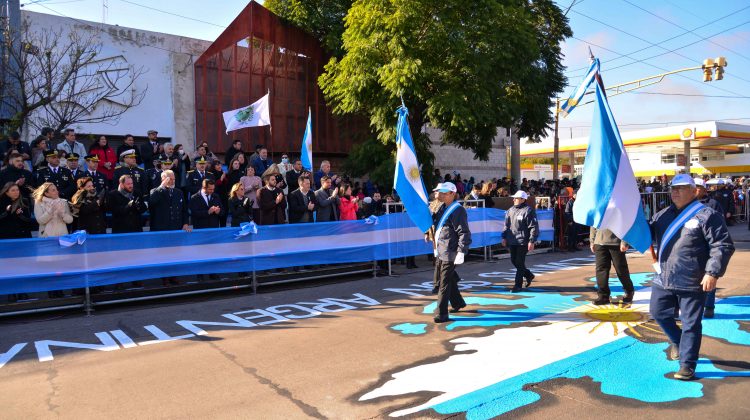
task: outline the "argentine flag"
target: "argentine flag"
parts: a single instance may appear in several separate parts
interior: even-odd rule
[[[560,105],[560,112],[565,118],[578,105],[585,94],[592,81],[593,81],[595,76],[599,71],[599,63],[598,59],[593,59],[591,65],[578,88],[573,93],[573,94]]]
[[[407,121],[408,111],[406,107],[402,105],[398,110],[397,136],[396,140],[397,148],[394,188],[400,196],[409,217],[422,232],[426,232],[432,225],[432,219],[428,205],[428,196],[421,177],[419,164],[417,160],[415,149]]]
[[[599,61],[595,60],[592,70],[594,75],[585,79],[589,83],[596,79],[595,94],[595,112],[583,172],[581,185],[573,209],[573,214],[575,222],[600,229],[609,229],[617,236],[642,253],[651,246],[651,237],[649,228],[645,218],[635,177],[614,118],[608,103],[599,73]]]
[[[309,171],[313,171],[312,156],[312,134],[311,113],[311,109],[309,109],[309,112],[305,131],[302,142],[300,158],[303,168]]]

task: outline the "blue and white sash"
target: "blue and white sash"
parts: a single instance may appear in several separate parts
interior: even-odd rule
[[[434,239],[436,244],[442,229],[449,216],[461,205],[455,200],[445,211],[440,219],[436,228],[435,235]]]
[[[658,266],[657,273],[660,273],[662,256],[667,245],[672,239],[677,232],[681,230],[684,225],[699,211],[705,207],[700,201],[696,200],[684,210],[683,210],[679,216],[672,221],[665,232],[659,245],[658,256]]]

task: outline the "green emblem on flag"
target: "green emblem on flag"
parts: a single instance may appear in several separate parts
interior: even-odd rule
[[[247,108],[241,110],[235,115],[235,119],[239,122],[241,123],[245,123],[251,120],[253,120],[252,119],[254,115],[254,111],[252,106],[248,106]]]

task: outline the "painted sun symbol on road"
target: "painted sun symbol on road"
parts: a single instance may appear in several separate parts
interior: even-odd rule
[[[603,326],[607,326],[611,327],[614,335],[626,329],[632,333],[635,337],[643,337],[635,328],[644,328],[658,333],[662,332],[654,326],[649,326],[650,317],[648,311],[648,305],[630,305],[619,303],[616,304],[600,305],[587,304],[582,306],[575,305],[555,305],[557,310],[564,309],[566,315],[573,315],[566,321],[572,321],[576,323],[568,328],[575,328],[587,325],[591,328],[589,333],[593,333]]]

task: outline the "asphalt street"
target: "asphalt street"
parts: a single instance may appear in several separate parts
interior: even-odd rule
[[[260,418],[264,419],[329,418],[362,419],[401,415],[417,418],[482,417],[507,416],[516,418],[750,418],[750,305],[744,297],[750,296],[750,236],[745,225],[731,228],[738,246],[726,276],[720,280],[716,320],[705,321],[702,352],[704,376],[687,384],[672,379],[664,350],[666,338],[647,317],[648,282],[642,284],[643,299],[624,312],[614,305],[605,315],[597,315],[588,303],[595,296],[593,258],[588,250],[571,253],[541,253],[527,258],[537,277],[529,290],[515,296],[507,293],[514,270],[507,259],[489,262],[473,261],[458,268],[469,306],[447,324],[432,324],[431,267],[402,272],[396,277],[365,278],[255,294],[242,291],[229,295],[112,307],[99,310],[89,317],[76,313],[0,320],[0,419],[57,418]],[[648,280],[651,258],[630,252],[629,261],[633,275]]]

